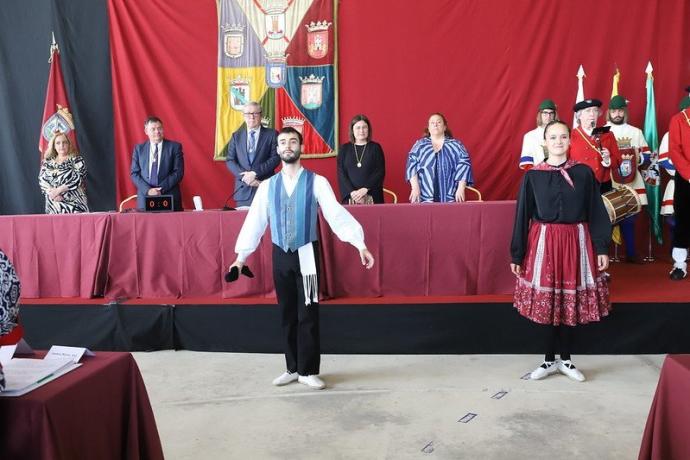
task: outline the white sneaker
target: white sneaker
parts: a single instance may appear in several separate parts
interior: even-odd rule
[[[558,371],[558,361],[545,361],[530,374],[530,379],[535,380],[539,380],[544,378]]]
[[[272,381],[273,385],[277,386],[281,386],[286,385],[295,381],[298,380],[298,376],[297,372],[295,372],[291,373],[286,371],[278,377]]]
[[[585,377],[575,366],[569,359],[564,361],[558,361],[558,371],[570,378],[576,381],[581,382],[586,381]]]
[[[302,384],[306,385],[312,389],[320,390],[325,388],[325,383],[316,375],[310,375],[304,376],[300,375],[298,378],[298,382]]]

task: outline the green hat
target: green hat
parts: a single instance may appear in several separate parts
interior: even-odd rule
[[[538,108],[539,111],[550,109],[555,111],[556,110],[556,106],[554,102],[550,99],[544,99],[540,104]]]
[[[628,104],[627,103],[626,99],[622,96],[620,95],[616,95],[610,100],[609,107],[610,110],[626,108]]]
[[[681,101],[679,105],[679,107],[680,111],[684,110],[689,107],[690,107],[690,96],[685,96]]]

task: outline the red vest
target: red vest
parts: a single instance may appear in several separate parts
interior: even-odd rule
[[[668,154],[677,171],[683,179],[690,180],[690,120],[690,113],[687,109],[671,117],[669,132],[669,149]]]
[[[602,158],[598,150],[599,146],[599,142],[592,137],[588,135],[579,127],[572,131],[569,158],[590,167],[593,171],[596,179],[599,183],[610,181],[611,177],[610,169],[619,167],[621,163],[621,155],[614,135],[610,132],[602,135],[600,139],[601,147],[609,149],[611,158],[611,167],[604,167],[601,163]]]

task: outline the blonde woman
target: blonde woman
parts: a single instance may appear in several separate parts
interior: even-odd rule
[[[71,142],[66,134],[58,132],[49,142],[39,174],[39,185],[46,199],[45,214],[56,214],[89,212],[85,187],[86,168],[83,158],[75,151]]]

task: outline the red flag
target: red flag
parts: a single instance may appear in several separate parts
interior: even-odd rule
[[[69,109],[69,103],[64,84],[64,80],[60,63],[60,55],[58,47],[53,38],[53,42],[50,49],[51,55],[49,62],[51,63],[44,108],[41,131],[38,146],[40,152],[43,153],[47,149],[48,143],[56,131],[59,131],[67,134],[75,150],[78,150],[76,139],[75,127],[72,115]]]

